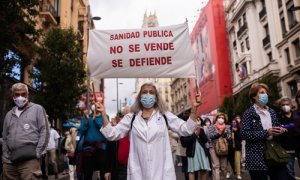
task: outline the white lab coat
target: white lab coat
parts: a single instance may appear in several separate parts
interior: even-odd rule
[[[130,130],[131,122],[133,115],[132,113],[125,115],[123,119],[115,126],[108,125],[100,130],[107,139],[111,141],[120,139],[130,133],[130,147],[127,172],[127,180],[175,180],[176,178],[174,166],[172,158],[171,150],[167,126],[162,114],[156,111],[154,111],[149,120],[145,121],[141,116],[142,112],[140,111],[136,116],[131,131]],[[182,136],[187,136],[193,134],[197,125],[198,124],[189,118],[188,121],[184,121],[170,112],[166,112],[165,114],[167,118],[169,127],[172,130]]]

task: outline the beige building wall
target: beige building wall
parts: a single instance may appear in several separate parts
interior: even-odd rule
[[[88,0],[41,0],[39,7],[39,14],[37,17],[37,23],[36,28],[46,31],[50,28],[57,25],[63,28],[68,28],[72,27],[76,33],[80,34],[80,40],[83,45],[83,59],[86,65],[86,60],[88,41],[88,25],[87,21],[91,16],[89,8]],[[32,69],[33,65],[29,65],[25,70],[24,73],[24,82],[30,85],[32,82],[28,72]],[[90,28],[94,28],[93,22],[90,20],[89,24]]]
[[[233,93],[236,94],[260,78],[264,75],[269,74],[279,77],[278,87],[282,90],[282,94],[292,97],[295,95],[290,91],[295,91],[295,87],[299,87],[300,78],[296,79],[296,83],[292,83],[299,72],[300,66],[298,62],[300,57],[299,50],[300,24],[300,11],[292,11],[291,8],[300,5],[299,0],[253,0],[249,1],[237,0],[228,0],[223,2],[225,3],[227,29],[232,71],[233,89]],[[286,52],[287,47],[289,52]],[[289,83],[293,85],[291,87]]]
[[[172,78],[172,81],[170,86],[171,88],[171,97],[172,101],[171,108],[172,112],[177,115],[183,114],[191,109],[191,104],[190,99],[191,101],[190,95],[191,97],[190,92],[189,79],[185,78]]]

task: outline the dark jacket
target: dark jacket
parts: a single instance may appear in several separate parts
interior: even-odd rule
[[[295,145],[300,142],[297,141],[297,132],[296,127],[291,127],[293,128],[288,128],[288,132],[284,133],[279,139],[280,139],[280,143],[284,149],[289,150],[295,150]],[[291,123],[295,124],[297,120],[299,117],[297,112],[293,111],[291,116],[290,118],[285,116],[285,115],[282,111],[279,115],[280,119],[279,120],[282,125],[286,125]],[[298,137],[299,139],[299,136]]]
[[[190,136],[184,137],[180,137],[180,140],[183,147],[186,147],[186,156],[189,157],[194,157],[196,144],[196,140],[198,140],[198,141],[205,151],[207,156],[207,149],[205,147],[205,143],[208,142],[208,139],[202,127],[200,130],[200,133],[198,137],[194,134],[193,134]]]
[[[228,142],[229,148],[233,150],[240,151],[241,151],[242,146],[241,141],[242,141],[240,135],[240,128],[238,127],[236,132],[233,131],[231,126],[231,130],[233,137],[232,139],[232,135],[230,139]]]
[[[242,118],[241,137],[241,138],[246,140],[246,168],[249,170],[267,170],[268,168],[264,158],[264,143],[268,137],[268,130],[264,130],[261,121],[260,117],[256,112],[254,107],[253,105],[245,111]],[[275,112],[272,108],[268,108],[269,113],[270,113],[272,124],[274,126],[278,126],[280,125]]]

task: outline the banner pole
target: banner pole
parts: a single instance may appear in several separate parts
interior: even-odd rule
[[[94,103],[95,105],[96,103],[96,95],[93,81],[91,82],[92,86],[92,91],[94,98]],[[96,105],[95,106],[95,108],[93,112],[93,119],[95,119],[96,115]]]
[[[87,102],[86,106],[87,114],[88,115],[84,114],[85,118],[85,122],[86,124],[88,123],[88,119],[90,110],[90,75],[88,69],[87,71],[87,85],[86,100]]]

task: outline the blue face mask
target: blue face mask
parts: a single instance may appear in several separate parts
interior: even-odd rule
[[[264,94],[259,94],[258,103],[264,106],[265,105],[268,103],[268,96],[265,92]]]
[[[149,94],[142,94],[141,97],[140,101],[143,106],[143,107],[148,108],[154,107],[152,106],[154,105],[156,100],[155,99],[155,95]]]

